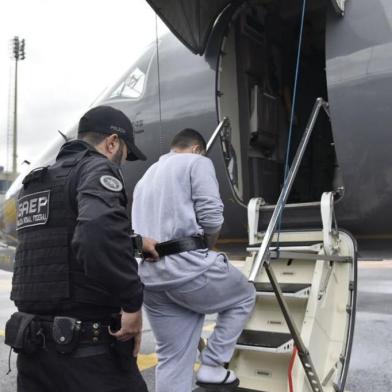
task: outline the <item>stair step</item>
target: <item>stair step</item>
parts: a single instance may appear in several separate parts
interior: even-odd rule
[[[193,392],[219,392],[224,391],[224,387],[223,386],[219,386],[221,387],[218,387],[214,390],[210,389],[206,389],[201,387],[199,387],[193,390]],[[238,387],[238,388],[234,390],[230,390],[233,392],[262,392],[264,391],[250,389]]]
[[[310,290],[311,284],[305,283],[279,283],[280,287],[282,291],[285,296],[298,297],[305,298],[309,297]],[[270,283],[259,282],[255,282],[256,291],[258,295],[273,295],[274,293],[272,286]]]
[[[238,392],[262,392],[264,391],[260,391],[246,388],[239,388],[235,391]]]
[[[346,263],[352,263],[352,258],[348,256],[326,255],[303,252],[283,251],[270,251],[270,258],[275,260],[280,259],[297,260],[295,259],[314,261],[323,260],[328,261],[332,261]]]
[[[246,350],[256,351],[271,352],[280,353],[291,352],[293,348],[293,343],[291,335],[289,333],[285,333],[266,331],[244,330],[238,340],[236,345],[237,349]]]

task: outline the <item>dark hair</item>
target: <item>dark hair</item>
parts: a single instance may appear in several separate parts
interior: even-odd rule
[[[190,147],[194,145],[199,145],[204,150],[206,150],[206,144],[205,140],[201,134],[195,130],[194,129],[186,128],[176,134],[171,143],[171,148],[177,147],[180,148],[186,148]]]
[[[80,134],[79,133],[77,138],[86,142],[94,147],[95,147],[99,144],[106,138],[111,135],[107,134],[104,134],[95,132],[84,132]],[[120,146],[121,151],[126,144],[125,143],[120,137],[118,138],[120,145]],[[128,147],[127,150],[128,152]]]
[[[82,133],[78,133],[78,134],[77,138],[85,141],[93,146],[95,146],[99,144],[106,138],[110,135],[102,133],[94,132],[84,132]]]

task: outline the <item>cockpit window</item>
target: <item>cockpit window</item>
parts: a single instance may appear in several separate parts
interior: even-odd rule
[[[136,67],[133,71],[119,87],[111,94],[110,98],[120,97],[131,98],[138,98],[142,95],[146,75],[143,71]]]
[[[120,98],[139,99],[143,94],[146,82],[149,66],[151,62],[152,56],[154,52],[153,47],[150,47],[139,59],[130,70],[122,80],[118,83],[115,86],[108,94],[107,99],[116,99]]]

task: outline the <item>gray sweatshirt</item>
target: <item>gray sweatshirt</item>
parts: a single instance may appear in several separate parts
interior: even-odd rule
[[[162,242],[190,236],[216,233],[220,229],[223,222],[223,204],[220,198],[218,184],[214,168],[210,159],[197,154],[171,152],[162,156],[159,161],[152,165],[135,187],[133,198],[132,213],[132,225],[135,232]],[[146,288],[154,290],[166,290],[176,287],[193,279],[207,270],[217,259],[224,255],[205,249],[194,251],[190,251],[161,258],[158,262],[143,262],[139,268],[141,278]]]

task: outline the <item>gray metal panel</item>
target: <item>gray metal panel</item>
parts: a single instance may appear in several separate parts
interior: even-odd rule
[[[230,4],[233,0],[150,0],[146,0],[149,4],[169,28],[180,40],[187,47],[195,54],[203,54],[205,50],[208,38],[214,23],[217,18],[226,6]],[[241,2],[241,0],[235,2]]]
[[[392,134],[391,130],[392,116],[392,2],[388,0],[356,0],[347,2],[345,16],[341,18],[331,11],[327,22],[326,55],[328,90],[333,134],[335,143],[337,158],[343,177],[345,192],[342,202],[337,203],[336,210],[340,224],[351,231],[360,239],[372,238],[373,240],[392,233],[392,212],[391,206],[392,183],[392,160],[391,156]]]

